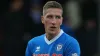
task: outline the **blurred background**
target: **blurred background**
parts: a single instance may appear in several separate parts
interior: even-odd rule
[[[39,35],[44,34],[44,28],[42,23],[41,22],[41,18],[43,5],[49,0],[0,0],[0,8],[1,6],[0,13],[0,56],[25,56],[25,51],[27,44],[28,41],[32,38]],[[67,33],[77,39],[80,45],[81,51],[81,56],[100,56],[100,24],[100,0],[55,0],[58,2],[62,4],[64,12],[63,14],[64,20],[62,25],[61,26],[62,29]]]

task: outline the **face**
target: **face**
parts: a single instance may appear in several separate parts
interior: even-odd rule
[[[60,30],[60,26],[62,23],[63,18],[62,17],[62,10],[58,8],[50,8],[45,11],[45,15],[42,16],[42,23],[43,23],[45,28],[45,32],[49,34],[58,34]]]

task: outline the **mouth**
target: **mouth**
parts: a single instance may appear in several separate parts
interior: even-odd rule
[[[58,27],[52,26],[51,25],[50,29],[53,30],[57,28]]]

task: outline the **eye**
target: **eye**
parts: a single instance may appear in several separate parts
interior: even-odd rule
[[[60,16],[56,16],[57,19],[60,19],[62,17]]]
[[[52,15],[48,15],[47,18],[53,18],[53,16]]]

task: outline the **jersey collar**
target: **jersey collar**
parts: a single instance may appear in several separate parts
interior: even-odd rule
[[[58,39],[58,38],[65,32],[61,29],[59,34],[49,41],[46,37],[46,34],[44,38],[46,43],[49,45]]]

